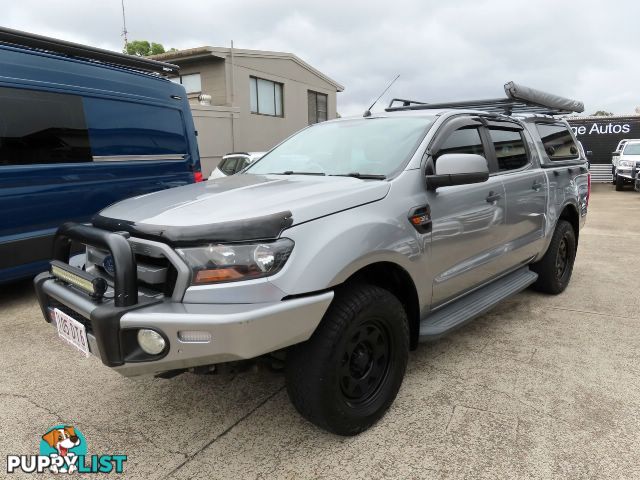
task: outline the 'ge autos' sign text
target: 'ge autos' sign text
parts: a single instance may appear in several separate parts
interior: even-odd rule
[[[576,125],[571,127],[576,135],[592,135],[629,133],[631,128],[629,124],[609,123],[593,123],[590,127],[583,125]]]

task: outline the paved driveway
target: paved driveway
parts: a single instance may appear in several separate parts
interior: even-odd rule
[[[88,441],[89,453],[126,453],[130,460],[125,464],[126,478],[267,478],[544,478],[640,478],[640,240],[640,193],[614,191],[610,185],[595,186],[587,226],[582,232],[573,282],[563,295],[552,297],[526,291],[436,344],[424,345],[412,353],[405,382],[391,410],[374,428],[355,438],[341,438],[322,432],[300,418],[288,401],[281,375],[259,371],[235,376],[197,376],[186,373],[171,380],[122,378],[93,359],[84,359],[56,339],[55,333],[42,319],[29,283],[0,287],[0,454],[36,454],[40,436],[55,423],[67,423],[80,428]]]

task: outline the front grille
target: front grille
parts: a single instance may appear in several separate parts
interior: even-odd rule
[[[172,296],[175,288],[178,276],[178,271],[168,258],[164,255],[162,251],[148,244],[137,244],[134,239],[132,245],[137,267],[138,286],[141,293],[154,296],[160,294],[167,296]],[[112,284],[113,280],[113,276],[106,269],[104,263],[105,259],[109,256],[109,252],[93,247],[89,247],[88,263],[92,264],[94,272],[104,278]]]
[[[93,331],[90,319],[87,318],[81,314],[61,303],[49,296],[47,306],[52,309],[55,308],[63,312],[82,324],[83,324],[87,332],[93,334]]]

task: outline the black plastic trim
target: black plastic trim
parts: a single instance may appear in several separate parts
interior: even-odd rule
[[[102,216],[98,214],[94,217],[92,222],[95,227],[112,231],[125,231],[137,237],[165,242],[173,246],[191,246],[214,242],[228,243],[277,239],[284,230],[293,224],[293,218],[290,210],[278,213],[257,217],[233,221],[193,226],[175,226],[153,225],[124,220],[120,220]]]

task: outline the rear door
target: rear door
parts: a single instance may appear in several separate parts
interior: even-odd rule
[[[534,147],[527,134],[518,123],[506,121],[489,121],[487,125],[490,141],[489,159],[493,164],[494,175],[501,179],[506,193],[506,240],[504,254],[499,261],[501,270],[505,271],[513,268],[529,260],[539,252],[543,241],[548,194],[546,177],[542,171],[532,160],[530,151]]]
[[[434,274],[433,291],[433,306],[436,307],[486,282],[500,273],[500,258],[503,252],[506,204],[504,187],[500,176],[491,176],[488,181],[477,184],[443,187],[427,192],[432,220],[432,255],[429,267]],[[435,165],[439,156],[446,153],[471,153],[486,156],[489,148],[483,124],[479,119],[466,116],[458,116],[442,128],[432,147],[433,155],[429,161]]]

